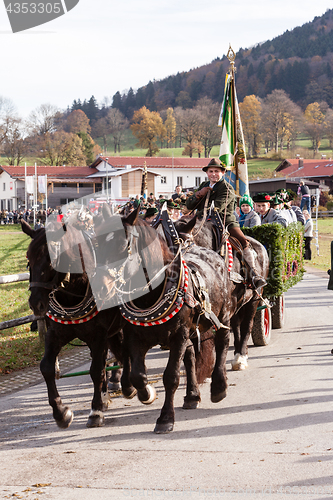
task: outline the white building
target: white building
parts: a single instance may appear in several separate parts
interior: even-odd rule
[[[112,195],[116,198],[123,198],[127,196],[133,196],[140,194],[141,186],[141,177],[138,172],[137,179],[134,178],[134,172],[138,171],[142,172],[146,164],[148,175],[148,193],[152,193],[157,197],[161,195],[168,197],[174,193],[176,185],[181,185],[184,190],[198,187],[207,177],[202,168],[208,164],[211,159],[203,158],[192,158],[152,157],[110,157],[100,156],[89,166],[99,171],[91,175],[90,178],[98,175],[104,178],[105,186],[107,181],[112,187]]]
[[[139,157],[108,157],[98,156],[90,166],[77,167],[69,166],[36,166],[37,176],[46,175],[48,188],[48,206],[54,208],[84,197],[89,200],[90,195],[96,197],[96,193],[118,202],[128,201],[132,197],[141,194],[143,173],[146,165],[147,169],[147,187],[148,195],[152,192],[157,199],[160,195],[168,198],[174,193],[176,185],[181,185],[184,190],[196,188],[207,178],[202,169],[211,160],[204,158]],[[15,167],[1,165],[0,170],[0,210],[17,210],[25,207],[25,198],[27,198],[27,207],[31,208],[33,203],[31,195],[25,195],[25,174],[32,177],[35,173],[35,167],[30,166],[26,167],[21,166]]]

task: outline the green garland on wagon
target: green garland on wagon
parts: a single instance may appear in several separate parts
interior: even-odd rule
[[[267,284],[264,288],[264,297],[275,297],[280,295],[301,280],[305,271],[303,265],[304,231],[303,225],[299,222],[290,224],[286,229],[281,224],[275,223],[262,225],[251,228],[243,228],[243,233],[256,239],[264,245],[268,253],[270,262]]]

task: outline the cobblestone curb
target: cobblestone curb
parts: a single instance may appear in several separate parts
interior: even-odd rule
[[[28,368],[6,375],[0,375],[0,397],[7,394],[20,390],[26,387],[40,383],[44,381],[43,377],[38,366],[36,367]],[[67,354],[60,355],[59,359],[60,369],[62,374],[68,372],[77,367],[88,362],[91,360],[89,347],[80,347]]]

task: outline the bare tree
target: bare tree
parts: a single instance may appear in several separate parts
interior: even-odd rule
[[[204,97],[199,100],[196,105],[195,110],[198,114],[198,138],[199,142],[203,145],[205,158],[208,158],[211,150],[213,146],[219,143],[221,135],[221,130],[218,126],[218,122],[220,107],[218,103],[214,103],[211,99]]]
[[[265,98],[262,104],[261,122],[262,126],[261,131],[266,144],[272,144],[276,153],[278,153],[279,147],[282,149],[284,142],[288,143],[295,132],[297,123],[294,117],[299,111],[298,106],[294,104],[283,90],[275,90]]]
[[[182,138],[187,142],[187,146],[188,156],[192,157],[197,144],[200,140],[199,138],[200,134],[200,130],[199,126],[200,120],[199,112],[195,109],[184,109],[181,116],[182,132]]]
[[[43,104],[30,113],[28,120],[29,129],[32,135],[44,135],[48,133],[52,133],[56,131],[59,125],[62,115],[57,107],[47,103],[48,104]]]
[[[111,135],[113,139],[113,147],[115,153],[120,152],[121,145],[124,135],[125,131],[129,126],[129,121],[119,110],[115,108],[111,108],[108,112],[106,116],[97,120],[92,129],[92,135],[94,138],[101,137],[103,141],[103,148],[105,155],[107,151],[107,146],[108,136]]]
[[[2,142],[3,150],[7,158],[10,165],[19,165],[24,156],[26,149],[26,145],[24,139],[25,134],[25,130],[24,123],[20,117],[7,115],[3,121],[3,138]]]

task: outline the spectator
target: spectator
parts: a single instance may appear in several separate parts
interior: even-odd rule
[[[305,248],[304,249],[304,259],[307,260],[311,260],[312,255],[311,248],[311,241],[313,238],[313,222],[309,213],[307,210],[303,210],[303,214],[305,218],[306,222],[304,228],[305,232],[304,233]]]
[[[311,199],[309,187],[305,185],[304,181],[300,181],[300,182],[297,193],[299,195],[301,195],[301,204],[300,208],[302,212],[305,205],[307,210],[308,210],[309,214],[311,214]]]
[[[182,187],[181,185],[177,185],[175,189],[175,193],[172,196],[172,200],[174,200],[174,202],[177,198],[181,198],[182,194]]]

